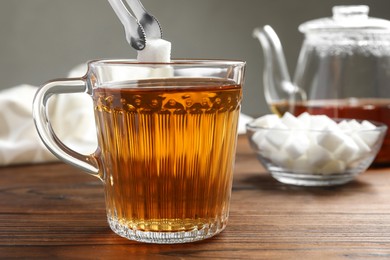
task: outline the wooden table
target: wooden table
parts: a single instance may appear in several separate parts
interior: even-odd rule
[[[196,243],[173,245],[160,245],[146,244],[130,241],[115,235],[109,228],[106,221],[103,188],[99,180],[63,163],[4,167],[0,169],[0,258],[75,259],[254,259],[390,259],[390,169],[371,169],[357,178],[357,180],[343,186],[322,188],[308,188],[284,185],[274,180],[266,173],[251,151],[245,138],[241,136],[239,140],[229,222],[225,231],[213,238]]]

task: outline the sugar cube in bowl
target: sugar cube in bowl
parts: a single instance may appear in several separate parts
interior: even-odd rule
[[[266,115],[256,119],[247,124],[247,134],[249,141],[259,160],[266,169],[274,178],[283,183],[305,186],[327,186],[344,184],[352,180],[358,175],[367,170],[381,147],[387,128],[385,124],[364,120],[360,121],[352,119],[332,119],[324,115],[312,115],[304,113],[296,117],[289,113],[285,113],[281,118],[275,115]]]

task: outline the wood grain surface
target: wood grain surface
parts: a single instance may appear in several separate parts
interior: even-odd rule
[[[384,168],[370,169],[352,182],[343,186],[322,188],[308,188],[285,185],[273,180],[264,170],[251,151],[245,137],[241,136],[239,139],[229,221],[227,228],[220,234],[210,239],[195,243],[172,245],[157,245],[134,242],[120,237],[113,233],[107,225],[104,202],[103,186],[99,180],[73,167],[60,163],[16,166],[0,168],[0,259],[7,259],[164,259],[390,259],[390,169]]]

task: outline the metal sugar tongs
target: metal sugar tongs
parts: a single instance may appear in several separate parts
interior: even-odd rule
[[[123,25],[125,29],[126,39],[129,44],[136,50],[143,50],[146,45],[146,38],[151,39],[157,39],[162,38],[162,30],[159,22],[153,15],[149,14],[140,1],[141,0],[108,0],[113,9]]]

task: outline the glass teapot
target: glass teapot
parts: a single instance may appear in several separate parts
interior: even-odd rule
[[[258,38],[263,48],[265,61],[264,72],[264,92],[266,100],[272,111],[280,115],[288,111],[296,115],[306,112],[313,114],[325,114],[334,118],[347,118],[373,120],[385,123],[390,127],[390,21],[368,17],[369,7],[362,5],[357,6],[333,6],[333,17],[317,19],[303,23],[299,27],[299,31],[303,33],[305,37],[299,56],[293,81],[290,79],[281,44],[276,34],[269,25],[254,30],[254,36]],[[390,136],[388,132],[382,148],[375,161],[378,164],[390,164]]]

